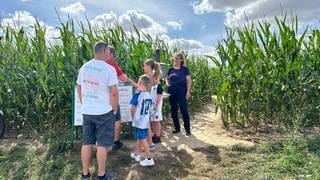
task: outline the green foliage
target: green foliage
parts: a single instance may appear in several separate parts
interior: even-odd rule
[[[283,150],[284,147],[283,142],[279,141],[275,142],[272,143],[270,142],[265,142],[258,146],[257,148],[257,152],[260,153],[275,153],[280,151]]]
[[[186,64],[189,68],[191,73],[192,81],[192,95],[191,104],[200,106],[204,103],[211,99],[211,95],[214,94],[215,89],[218,85],[215,71],[216,69],[209,66],[208,61],[209,60],[203,57],[197,57],[191,56],[188,60],[187,58]]]
[[[219,147],[215,152],[208,148],[201,148],[201,151],[197,150],[197,153],[203,153],[204,160],[197,158],[192,158],[189,154],[185,154],[184,151],[171,151],[163,150],[164,158],[157,159],[158,168],[150,168],[147,172],[139,167],[133,166],[133,162],[128,155],[132,149],[126,147],[116,152],[110,152],[108,156],[107,170],[114,171],[121,173],[121,178],[125,178],[134,168],[138,177],[143,177],[146,179],[154,178],[160,170],[164,178],[162,179],[175,179],[181,177],[181,172],[190,172],[188,173],[183,173],[183,178],[202,177],[213,179],[217,177],[227,179],[320,179],[320,156],[312,149],[308,148],[313,145],[317,146],[320,136],[316,136],[302,139],[296,138],[258,145],[254,147],[250,147],[240,144],[235,145],[230,148]],[[78,179],[81,172],[81,159],[79,158],[80,146],[80,142],[74,146],[78,147],[68,151],[56,153],[51,150],[51,143],[46,144],[40,149],[29,148],[32,143],[23,143],[19,142],[15,145],[7,146],[0,150],[0,179]],[[93,177],[97,174],[96,165],[91,165],[90,170]],[[174,159],[173,163],[170,164],[165,160],[169,158]],[[96,164],[96,157],[93,155],[93,164]],[[212,161],[212,158],[219,158],[219,161]],[[127,143],[134,143],[133,141]]]
[[[320,136],[318,136],[314,138],[307,138],[307,147],[308,151],[309,151],[316,154],[316,155],[320,155]]]
[[[3,37],[0,41],[0,78],[2,85],[0,91],[0,108],[4,111],[7,118],[9,128],[15,128],[17,133],[26,133],[31,136],[35,137],[39,134],[46,133],[53,135],[60,129],[64,130],[64,136],[58,136],[57,139],[61,139],[61,143],[60,147],[56,147],[58,151],[64,151],[69,148],[69,144],[66,138],[66,129],[71,129],[71,112],[72,106],[71,102],[72,90],[76,80],[79,68],[87,61],[93,58],[93,46],[99,40],[105,41],[114,46],[117,54],[115,59],[128,76],[137,81],[139,76],[143,73],[143,62],[149,58],[154,58],[155,50],[160,49],[160,61],[170,65],[172,53],[167,44],[163,41],[157,38],[153,39],[150,35],[139,32],[133,25],[133,30],[132,35],[128,35],[119,25],[112,28],[98,29],[94,29],[89,22],[79,22],[78,28],[71,18],[67,22],[61,23],[59,27],[60,37],[54,40],[61,43],[55,44],[50,44],[45,37],[46,29],[38,22],[30,28],[34,33],[34,36],[30,36],[23,27],[16,29],[6,26],[0,25],[0,32],[3,32]],[[194,84],[192,96],[191,105],[196,105],[208,100],[213,87],[211,74],[211,69],[205,60],[194,57],[186,57],[194,78],[193,81]],[[164,105],[165,112],[168,112],[168,105]]]
[[[320,57],[319,45],[320,31],[317,29],[310,29],[307,26],[302,32],[298,34],[298,21],[295,16],[289,21],[286,16],[282,19],[275,17],[276,26],[272,32],[270,23],[266,22],[260,22],[233,29],[226,28],[227,37],[219,42],[217,47],[217,51],[221,61],[212,58],[219,70],[219,85],[217,90],[218,100],[218,104],[222,112],[223,123],[227,126],[230,124],[251,125],[257,128],[262,125],[271,124],[275,124],[298,128],[312,126],[320,124],[320,99],[318,98],[320,81],[319,57]]]
[[[73,179],[78,176],[79,172],[77,168],[81,164],[80,159],[76,161],[65,161],[64,156],[62,155],[67,155],[67,153],[63,153],[57,156],[51,154],[48,150],[44,149],[44,152],[35,152],[32,148],[28,149],[26,144],[18,144],[17,146],[10,148],[2,149],[2,153],[0,155],[1,160],[0,175],[0,179],[4,178],[7,179],[57,179],[61,178],[68,179]]]
[[[242,144],[234,144],[236,145],[232,145],[231,148],[232,151],[247,152],[249,152],[255,149],[253,147]]]

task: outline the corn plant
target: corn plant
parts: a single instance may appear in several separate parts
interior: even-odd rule
[[[215,58],[211,57],[214,61],[219,69],[220,85],[217,92],[219,105],[222,112],[223,123],[227,126],[230,124],[235,124],[243,126],[252,125],[257,128],[261,125],[276,124],[288,127],[300,127],[319,124],[319,99],[316,94],[319,92],[319,63],[316,59],[319,55],[319,31],[316,29],[312,30],[312,34],[308,36],[309,26],[298,37],[298,21],[297,17],[293,17],[290,22],[285,15],[282,20],[275,16],[276,28],[274,32],[270,29],[271,25],[267,22],[261,22],[231,29],[226,28],[227,37],[218,43],[217,50],[221,61],[217,61]]]
[[[107,42],[115,47],[117,55],[116,60],[122,69],[132,78],[136,80],[143,72],[143,62],[149,58],[154,58],[155,50],[160,48],[161,52],[160,61],[171,65],[171,60],[172,52],[167,44],[158,38],[153,38],[149,35],[141,32],[133,25],[131,34],[128,35],[121,26],[99,29],[92,27],[89,21],[84,22],[80,21],[76,23],[71,18],[66,22],[61,22],[58,28],[60,35],[57,44],[52,44],[45,39],[46,28],[41,26],[39,22],[37,22],[27,30],[23,27],[10,27],[0,24],[0,31],[2,35],[0,46],[0,80],[2,85],[0,91],[0,109],[5,110],[9,128],[15,128],[17,134],[22,133],[26,133],[32,136],[42,133],[61,134],[62,132],[68,136],[67,129],[71,129],[71,103],[72,89],[75,83],[78,71],[82,64],[93,58],[93,49],[94,43],[100,40]],[[210,78],[205,75],[209,70],[207,64],[203,61],[196,62],[195,58],[190,63],[191,69],[195,75],[194,83],[192,104],[199,104],[199,102],[205,100],[202,96],[203,92],[209,93],[211,86],[209,83],[203,84],[206,79],[210,82]]]

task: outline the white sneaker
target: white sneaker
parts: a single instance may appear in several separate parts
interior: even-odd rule
[[[157,149],[156,148],[154,143],[150,144],[149,147],[150,151]]]
[[[152,157],[149,161],[148,158],[144,158],[146,159],[142,161],[140,161],[140,165],[143,166],[154,166],[155,163]]]
[[[131,153],[130,157],[131,155],[131,159],[133,159],[138,162],[140,162],[140,155],[136,155],[135,153]]]

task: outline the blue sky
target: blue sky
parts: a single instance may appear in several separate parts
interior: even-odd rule
[[[224,30],[225,26],[232,27],[243,24],[247,19],[252,20],[258,20],[263,19],[272,22],[274,16],[281,16],[282,12],[287,11],[292,12],[297,15],[302,26],[306,24],[310,24],[318,27],[320,10],[320,1],[316,0],[255,0],[257,1],[248,0],[160,0],[79,0],[1,0],[0,12],[2,23],[13,26],[13,21],[20,21],[19,25],[28,27],[34,23],[36,17],[41,23],[49,29],[46,37],[60,36],[56,28],[59,23],[58,15],[64,19],[69,15],[79,20],[84,20],[84,15],[86,15],[91,23],[101,28],[111,24],[116,21],[125,26],[130,21],[137,25],[144,32],[151,34],[153,37],[158,36],[165,40],[170,44],[177,44],[190,51],[202,54],[215,54],[215,47],[218,39],[222,39],[224,35]]]

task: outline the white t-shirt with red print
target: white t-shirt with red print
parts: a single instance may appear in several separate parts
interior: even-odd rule
[[[113,109],[110,100],[110,87],[117,84],[117,77],[115,69],[111,66],[106,63],[102,60],[98,60],[92,59],[86,63],[81,67],[79,71],[77,80],[77,84],[81,86],[82,96],[82,114],[97,115],[104,114],[109,112]]]

